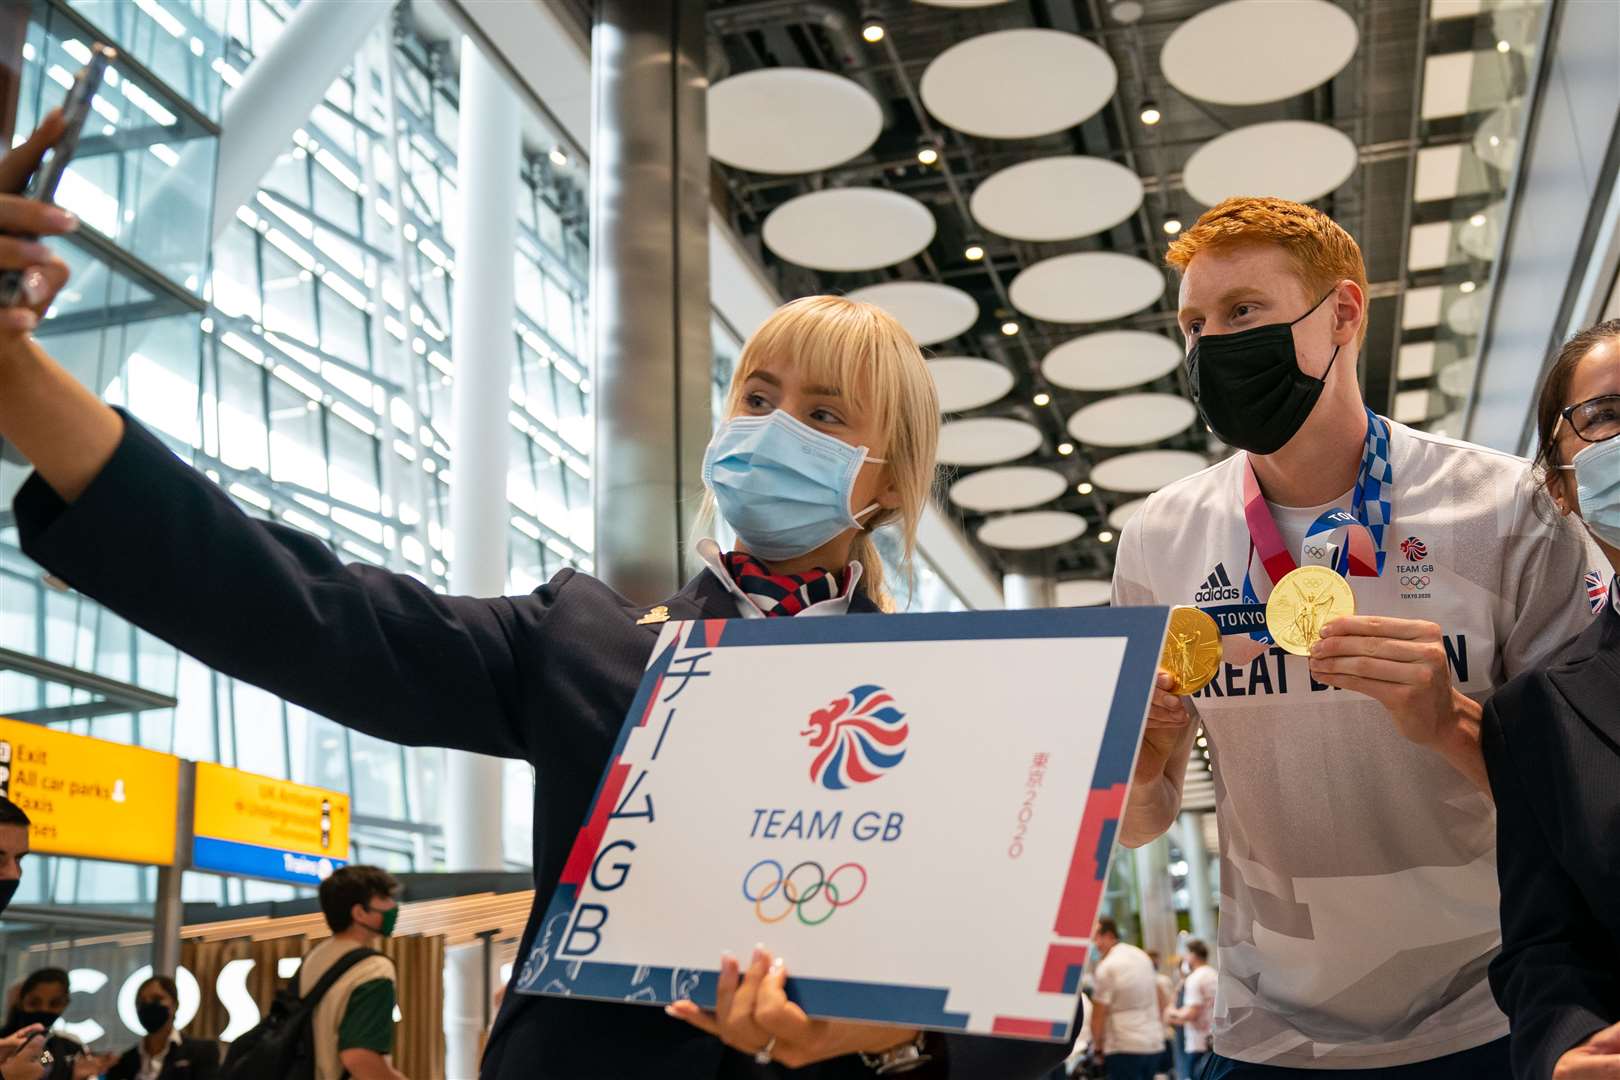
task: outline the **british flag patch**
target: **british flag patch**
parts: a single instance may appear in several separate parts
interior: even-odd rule
[[[1608,588],[1600,571],[1592,570],[1586,574],[1584,580],[1587,595],[1593,614],[1600,613],[1607,599]]]

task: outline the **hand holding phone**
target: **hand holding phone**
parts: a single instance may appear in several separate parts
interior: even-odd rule
[[[92,47],[90,61],[80,70],[68,92],[61,110],[61,133],[50,143],[43,159],[32,171],[22,195],[31,202],[52,204],[61,179],[73,157],[93,100],[103,81],[107,67],[116,57],[116,51],[99,43]],[[17,269],[0,270],[0,308],[14,307],[24,300],[24,271]],[[63,230],[43,230],[13,234],[26,241],[34,241],[47,232]],[[30,144],[26,143],[17,150],[25,150]]]

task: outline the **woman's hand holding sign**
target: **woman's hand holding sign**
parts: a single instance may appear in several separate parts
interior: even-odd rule
[[[795,1068],[855,1053],[880,1053],[916,1039],[917,1031],[891,1027],[810,1019],[786,994],[786,963],[761,946],[755,948],[748,970],[742,972],[735,957],[723,956],[716,991],[716,1009],[710,1013],[687,999],[666,1007],[666,1012],[716,1037],[737,1051]]]

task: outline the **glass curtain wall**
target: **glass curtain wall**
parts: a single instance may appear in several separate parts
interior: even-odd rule
[[[445,590],[453,371],[451,301],[457,251],[457,84],[450,46],[426,39],[396,14],[387,18],[317,106],[217,242],[187,253],[165,246],[206,237],[213,157],[155,140],[101,156],[82,151],[61,201],[163,278],[164,289],[109,273],[89,254],[76,258],[74,287],[99,286],[97,297],[64,294],[46,345],[112,402],[123,406],[230,493],[247,513],[317,534],[345,559],[387,566]],[[176,709],[68,720],[66,729],[342,790],[354,798],[354,858],[402,870],[431,869],[438,859],[443,751],[410,749],[361,735],[199,664],[53,583],[17,551],[14,527],[0,533],[0,633],[6,646],[176,695]],[[510,536],[509,591],[527,592],[567,565],[591,569],[591,401],[586,330],[586,251],[584,175],[554,161],[541,117],[527,117],[520,193],[509,461]],[[278,0],[41,0],[29,50],[19,133],[58,100],[87,37],[45,34],[53,16],[69,8],[106,40],[148,64],[157,86],[113,87],[109,141],[127,124],[162,125],[164,112],[217,119],[221,102],[259,54],[272,47],[294,4]],[[146,869],[55,858],[35,863],[17,903],[148,905],[156,875]],[[289,896],[289,888],[188,873],[185,900],[233,903]],[[510,762],[508,856],[517,866],[528,859],[529,768]],[[10,716],[72,695],[0,673],[0,710]],[[170,216],[192,203],[162,191],[164,169],[185,174],[169,187],[200,195],[203,212],[188,221],[144,219],[146,194]],[[24,470],[7,463],[0,470],[8,500]],[[137,321],[153,300],[182,310]],[[389,139],[391,103],[399,137]]]

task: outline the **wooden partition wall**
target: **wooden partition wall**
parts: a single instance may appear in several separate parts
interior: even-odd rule
[[[412,1080],[444,1080],[443,977],[445,943],[443,937],[412,935],[387,939],[381,950],[395,963],[397,997],[401,1020],[396,1026],[394,1066]],[[302,935],[256,939],[247,937],[185,940],[182,945],[181,962],[205,989],[215,987],[221,971],[233,960],[250,959],[254,962],[246,980],[246,989],[262,1013],[267,1012],[276,993],[286,982],[277,975],[282,958],[300,958],[314,945]],[[217,993],[205,992],[195,1017],[185,1031],[192,1038],[220,1039],[232,1021]]]

